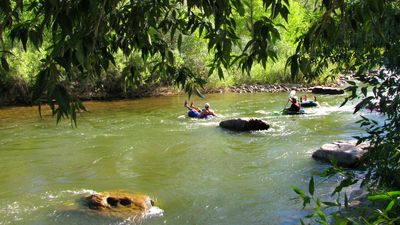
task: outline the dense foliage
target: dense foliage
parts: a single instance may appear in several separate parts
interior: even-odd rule
[[[400,187],[400,136],[400,104],[400,11],[400,2],[395,0],[339,1],[324,0],[318,9],[321,13],[321,17],[310,26],[309,30],[299,38],[296,53],[289,58],[287,63],[290,67],[293,76],[298,75],[300,71],[308,77],[318,76],[323,69],[333,65],[336,70],[354,74],[356,81],[350,81],[347,89],[351,94],[343,104],[350,100],[359,99],[354,112],[364,108],[376,109],[386,119],[382,124],[364,116],[359,122],[361,126],[366,128],[365,135],[358,137],[359,142],[366,141],[371,144],[371,148],[366,154],[365,160],[367,172],[367,178],[363,180],[363,184],[386,186],[390,189]],[[399,192],[386,192],[372,197],[368,200],[387,202],[383,209],[379,209],[359,220],[352,220],[355,218],[336,218],[336,224],[381,224],[397,224],[400,218]],[[303,198],[305,204],[310,204],[311,199],[315,199],[316,213],[309,217],[322,224],[328,224],[329,220],[321,210],[323,206],[341,206],[340,202],[323,204],[319,199],[313,198],[314,193],[310,191],[311,196],[295,188],[296,193]],[[356,179],[353,173],[345,173],[345,178],[337,188],[341,189],[355,183]],[[345,205],[347,208],[347,196],[345,196]]]
[[[320,9],[323,13],[320,19],[310,26],[309,31],[299,38],[299,42],[296,53],[288,61],[291,66],[292,74],[296,75],[299,70],[310,77],[318,75],[322,68],[327,67],[333,63],[337,65],[336,70],[355,72],[355,78],[365,85],[359,85],[355,82],[350,82],[349,90],[351,95],[347,100],[361,97],[362,99],[356,107],[355,112],[366,107],[376,107],[380,113],[387,116],[384,126],[366,118],[360,121],[361,125],[367,127],[367,136],[361,137],[360,141],[368,140],[376,148],[368,152],[368,161],[370,168],[369,175],[374,177],[377,182],[400,186],[400,163],[399,144],[400,99],[399,95],[400,87],[399,77],[400,69],[400,1],[391,1],[377,0],[375,1],[323,1]]]
[[[273,19],[280,17],[287,21],[289,0],[263,0],[263,7],[267,11],[266,15],[251,21],[251,36],[243,48],[236,30],[236,22],[234,15],[245,16],[245,1],[234,0],[202,1],[161,0],[157,1],[130,1],[124,0],[78,1],[20,0],[12,1],[1,1],[0,9],[1,65],[4,70],[9,70],[8,59],[11,53],[5,39],[21,43],[25,51],[30,43],[39,50],[43,46],[44,40],[48,41],[40,70],[35,79],[33,94],[34,101],[44,96],[58,118],[71,115],[74,120],[76,111],[83,108],[78,99],[70,94],[63,81],[71,82],[84,74],[88,76],[98,76],[103,71],[116,64],[115,56],[120,50],[125,57],[140,56],[146,64],[150,59],[153,64],[151,73],[163,76],[181,86],[190,94],[205,83],[205,80],[185,65],[175,66],[174,45],[180,50],[184,36],[196,34],[206,40],[208,49],[213,55],[209,73],[216,71],[220,78],[224,77],[223,68],[228,68],[236,61],[244,71],[249,71],[255,62],[260,62],[265,66],[268,59],[277,57],[273,45],[281,36]],[[130,62],[128,70],[132,78],[138,77],[138,66]],[[234,48],[241,49],[236,56],[232,54]],[[152,61],[155,57],[159,60]]]

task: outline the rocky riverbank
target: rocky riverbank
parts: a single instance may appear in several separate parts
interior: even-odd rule
[[[247,93],[266,92],[270,93],[281,92],[288,92],[294,90],[301,92],[312,92],[315,87],[326,87],[330,88],[339,89],[345,85],[347,80],[353,79],[353,75],[342,75],[335,81],[331,83],[323,85],[324,84],[245,84],[234,86],[222,88],[208,89],[205,90],[205,93],[225,93],[229,92],[240,93]]]
[[[93,100],[99,100],[103,101],[125,99],[131,99],[154,96],[164,96],[181,95],[185,94],[184,91],[175,87],[159,87],[150,85],[137,87],[135,89],[125,90],[122,80],[106,79],[96,84],[90,84],[83,82],[68,84],[64,84],[71,94],[84,101]],[[311,84],[244,84],[240,85],[228,87],[206,88],[201,91],[206,94],[213,93],[250,93],[265,92],[269,93],[282,92],[287,92],[294,90],[301,92],[312,92],[315,86]],[[0,81],[0,106],[27,105],[36,104],[31,102],[32,90],[34,88],[21,79],[15,78],[7,81]],[[330,88],[336,88],[342,86],[349,77],[341,76],[336,82],[326,85]]]

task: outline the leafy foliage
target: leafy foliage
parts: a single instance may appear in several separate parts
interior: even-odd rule
[[[210,71],[217,71],[221,79],[224,75],[221,67],[229,68],[233,62],[232,52],[234,47],[240,45],[239,38],[236,32],[236,23],[234,15],[244,16],[244,1],[236,0],[197,1],[169,0],[146,1],[138,0],[105,0],[95,1],[91,0],[65,1],[39,0],[7,0],[0,3],[0,30],[1,44],[6,39],[22,45],[26,51],[29,43],[39,50],[42,46],[44,38],[49,40],[49,46],[46,50],[45,57],[41,60],[42,68],[37,76],[33,100],[34,101],[45,95],[50,103],[54,98],[54,87],[58,87],[62,81],[70,82],[76,80],[77,75],[85,73],[97,76],[108,69],[110,65],[115,65],[115,54],[120,50],[127,58],[135,53],[139,53],[144,62],[155,57],[159,59],[154,71],[158,71],[158,76],[172,77],[176,83],[190,93],[196,90],[197,86],[204,84],[204,79],[200,78],[187,67],[183,65],[176,69],[175,64],[174,45],[168,39],[177,39],[177,49],[181,48],[183,37],[189,35],[198,34],[207,40],[208,50],[213,53],[213,59],[210,65]],[[279,37],[279,33],[272,19],[281,17],[287,20],[289,0],[263,0],[263,6],[270,14],[254,21],[254,34],[237,60],[243,70],[249,71],[255,61],[262,62],[264,66],[268,58],[276,58],[275,54],[270,47]],[[77,100],[74,96],[65,97],[56,99],[58,110],[55,110],[57,117],[70,115],[70,110],[62,106]],[[8,49],[4,43],[1,47],[1,68],[8,70]],[[68,90],[61,93],[67,94]]]
[[[400,157],[399,150],[400,140],[399,136],[400,130],[399,123],[400,119],[399,96],[400,84],[399,80],[400,68],[400,3],[394,0],[356,1],[337,1],[325,0],[320,2],[317,9],[322,15],[311,24],[307,32],[299,37],[296,52],[288,59],[287,64],[291,69],[292,76],[299,76],[301,72],[306,78],[312,78],[319,75],[324,68],[335,65],[335,71],[350,73],[355,73],[354,78],[360,82],[350,81],[347,90],[351,93],[345,100],[344,104],[350,100],[359,99],[359,103],[355,107],[355,112],[366,108],[376,110],[386,119],[382,124],[363,116],[359,122],[360,126],[366,128],[366,135],[358,137],[360,143],[367,140],[371,146],[365,157],[365,164],[367,168],[367,175],[364,184],[388,185],[393,188],[400,187],[400,169],[399,165]],[[383,210],[377,210],[375,215],[365,219],[361,223],[384,224],[396,223],[399,219],[397,215],[399,211],[398,202],[394,196],[388,200],[386,209],[392,212],[388,214]],[[335,190],[338,194],[345,187],[353,183],[353,178],[347,176]],[[370,200],[377,200],[372,196]],[[350,221],[357,222],[349,219],[345,224]]]
[[[324,224],[336,224],[340,225],[355,224],[396,224],[400,219],[399,213],[400,211],[400,191],[395,191],[369,194],[368,199],[371,203],[359,206],[365,208],[366,214],[349,214],[343,213],[347,210],[350,210],[350,201],[345,191],[343,196],[340,194],[347,188],[353,185],[356,180],[353,173],[334,166],[320,175],[323,177],[330,177],[338,174],[346,178],[336,187],[331,196],[337,195],[335,200],[322,201],[316,194],[315,189],[314,177],[311,177],[307,194],[299,188],[292,186],[292,188],[297,195],[303,200],[303,208],[312,206],[313,212],[300,220],[301,224],[306,224],[306,222],[313,221],[313,223]],[[327,214],[327,209],[330,208],[329,214]],[[362,211],[360,208],[358,211]]]
[[[367,136],[358,137],[360,141],[369,141],[373,147],[367,154],[367,163],[369,170],[368,176],[374,183],[400,186],[400,168],[399,164],[400,128],[399,123],[400,119],[399,96],[400,84],[399,80],[400,68],[400,2],[392,0],[386,1],[382,0],[370,1],[328,1],[322,1],[319,9],[323,15],[312,24],[307,32],[299,37],[296,53],[290,57],[287,64],[291,67],[292,76],[297,76],[301,71],[304,76],[311,78],[319,75],[322,69],[334,63],[337,71],[355,72],[355,78],[362,83],[360,84],[350,80],[347,90],[351,94],[344,102],[353,99],[362,98],[355,108],[355,112],[365,108],[375,108],[387,118],[384,124],[379,124],[375,121],[363,117],[359,124],[367,129]]]
[[[327,67],[331,64],[337,65],[336,71],[359,71],[359,73],[363,73],[374,68],[383,66],[392,71],[398,69],[399,62],[399,57],[397,53],[399,49],[399,6],[398,1],[391,0],[387,1],[382,0],[372,1],[334,1],[329,0],[322,1],[317,10],[321,11],[321,16],[311,24],[307,32],[301,35],[298,39],[298,46],[296,52],[288,61],[292,68],[293,76],[298,75],[300,70],[306,77],[311,78],[320,74],[323,68]]]

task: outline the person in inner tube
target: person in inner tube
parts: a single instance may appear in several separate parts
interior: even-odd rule
[[[199,118],[206,118],[208,116],[212,116],[216,117],[217,116],[214,112],[210,107],[210,104],[209,103],[205,103],[204,109],[201,112],[198,117]]]
[[[189,117],[193,117],[197,118],[199,116],[202,111],[200,108],[195,106],[193,102],[192,101],[189,107],[188,104],[186,100],[185,99],[184,106],[185,107],[190,111],[188,111],[188,115]]]
[[[301,108],[300,105],[297,101],[297,96],[294,96],[290,98],[291,104],[291,105],[288,109],[289,111],[298,112],[299,112]]]

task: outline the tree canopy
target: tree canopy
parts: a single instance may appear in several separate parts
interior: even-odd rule
[[[207,81],[197,76],[185,66],[174,67],[173,45],[167,39],[174,39],[179,50],[181,45],[183,36],[197,34],[203,37],[208,42],[208,49],[213,55],[213,60],[209,67],[209,74],[216,70],[220,78],[224,77],[222,67],[227,68],[236,63],[245,71],[249,71],[254,62],[260,62],[265,66],[268,59],[277,57],[272,47],[274,43],[280,36],[277,26],[273,21],[274,18],[281,17],[287,20],[289,12],[289,0],[263,0],[265,16],[252,21],[251,39],[243,46],[237,33],[234,15],[244,16],[247,1],[235,0],[200,1],[196,0],[80,0],[61,1],[45,0],[4,0],[0,5],[1,66],[5,70],[9,69],[7,59],[11,54],[3,39],[10,39],[14,45],[18,41],[26,51],[29,42],[40,51],[44,39],[49,40],[49,46],[45,46],[45,56],[41,61],[41,70],[37,75],[32,98],[33,102],[44,96],[59,120],[65,116],[71,116],[75,122],[76,111],[84,108],[77,98],[71,96],[61,81],[72,81],[81,73],[96,76],[115,62],[114,54],[121,50],[126,57],[139,53],[143,60],[156,56],[161,57],[154,69],[161,75],[169,77],[190,94]],[[234,48],[242,49],[238,54],[232,54]],[[138,72],[132,64],[131,73]]]

